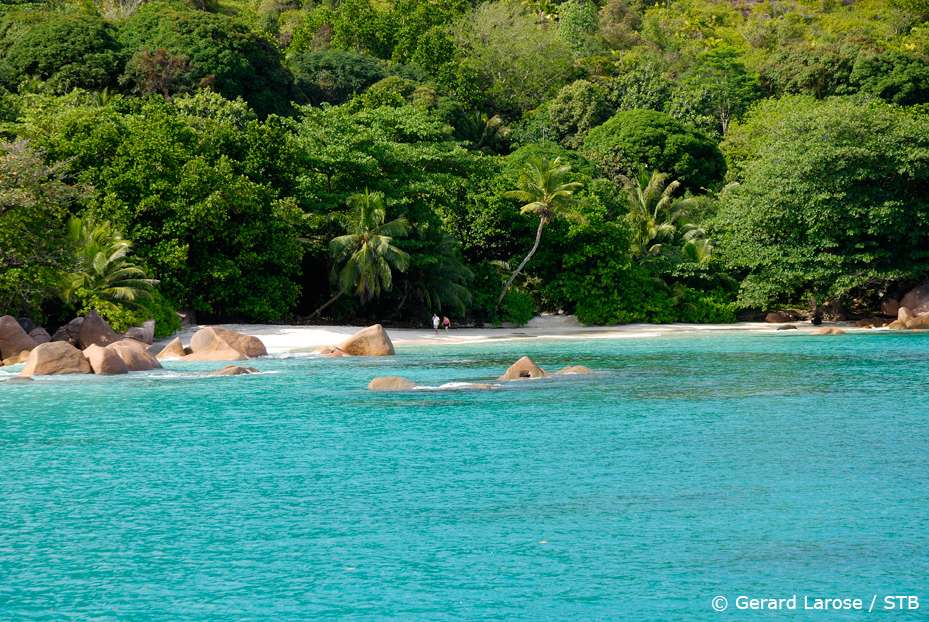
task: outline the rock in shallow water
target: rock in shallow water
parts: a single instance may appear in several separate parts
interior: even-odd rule
[[[527,356],[523,356],[507,369],[499,378],[499,380],[514,380],[536,378],[540,378],[545,377],[546,373],[539,367]]]
[[[568,366],[555,373],[558,375],[583,375],[592,373],[591,369],[585,366],[577,365],[572,366]]]
[[[110,375],[125,374],[129,371],[125,363],[118,353],[114,350],[96,345],[92,345],[84,349],[83,353],[89,362],[94,373],[100,375]]]
[[[342,343],[337,349],[349,355],[360,356],[382,356],[395,354],[395,349],[385,329],[379,323],[359,331]]]
[[[196,332],[191,339],[190,347],[192,352],[184,358],[195,362],[196,360],[205,361],[239,360],[267,355],[267,351],[263,343],[257,337],[246,335],[218,327],[206,327]]]
[[[146,346],[140,342],[129,339],[124,339],[111,344],[106,348],[113,351],[120,357],[127,367],[128,371],[144,371],[163,368],[158,360],[149,353]]]
[[[179,337],[177,337],[164,346],[160,352],[155,356],[159,360],[170,360],[183,358],[186,354],[185,350]]]
[[[368,389],[372,391],[407,391],[411,390],[417,386],[413,382],[406,378],[398,376],[386,376],[382,377],[377,377],[371,380],[368,385]]]
[[[208,375],[215,376],[227,376],[251,374],[258,373],[259,369],[252,367],[245,367],[230,365],[218,370],[211,371]]]
[[[92,372],[91,365],[82,352],[69,343],[64,341],[42,344],[34,348],[30,353],[25,366],[20,375],[26,377],[37,375],[76,374],[88,374]]]

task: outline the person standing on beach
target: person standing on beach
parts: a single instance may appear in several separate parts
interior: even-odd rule
[[[442,321],[443,326],[446,333],[447,333],[450,327],[450,321],[448,317],[447,316],[443,316]]]
[[[439,317],[434,313],[432,318],[432,322],[434,330],[436,336],[438,336],[439,323],[440,321]]]

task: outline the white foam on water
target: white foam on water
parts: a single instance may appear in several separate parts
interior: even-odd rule
[[[412,390],[433,391],[458,390],[487,390],[478,385],[486,384],[488,383],[461,382],[448,382],[438,386],[428,385],[417,385]],[[491,389],[499,388],[502,385],[496,384],[490,384]]]

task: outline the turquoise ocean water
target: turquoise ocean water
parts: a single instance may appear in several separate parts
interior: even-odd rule
[[[821,338],[779,333],[575,341],[522,341],[439,347],[400,347],[397,357],[377,359],[272,358],[255,362],[262,375],[207,378],[196,371],[218,366],[170,364],[167,370],[118,378],[48,377],[29,384],[6,384],[0,369],[0,620],[305,620],[328,619],[516,620],[927,619],[929,605],[929,335],[877,333]],[[400,374],[426,385],[493,378],[523,353],[550,370],[568,364],[588,365],[595,375],[518,383],[490,392],[369,393],[364,386],[375,375]],[[857,597],[917,595],[922,609],[899,612],[752,612],[734,610],[736,596],[787,597]],[[720,594],[731,602],[726,613],[714,613],[710,601]]]

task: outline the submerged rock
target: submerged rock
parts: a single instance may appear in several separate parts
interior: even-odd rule
[[[116,353],[122,360],[129,371],[144,371],[163,368],[158,360],[149,353],[145,345],[140,342],[129,339],[124,339],[111,344],[106,348]]]
[[[169,360],[180,359],[186,356],[185,350],[179,337],[176,337],[167,344],[161,350],[155,357],[159,360]]]
[[[395,349],[386,331],[381,324],[376,324],[359,331],[342,343],[337,349],[349,355],[360,356],[382,356],[395,354]]]
[[[502,376],[499,377],[499,380],[515,380],[533,378],[542,378],[547,374],[539,367],[527,356],[523,356],[507,369]]]
[[[556,375],[583,375],[592,373],[591,369],[585,366],[577,365],[572,366],[568,366],[556,372]]]
[[[313,352],[322,356],[335,357],[347,356],[349,355],[339,348],[334,346],[326,346],[317,349]]]
[[[85,357],[86,357],[94,373],[98,375],[112,375],[125,374],[129,371],[125,363],[116,351],[97,345],[92,345],[82,351]]]
[[[92,372],[91,365],[82,352],[68,342],[60,341],[37,345],[30,353],[25,366],[20,375],[26,377],[37,375],[76,374],[88,374]]]
[[[258,373],[259,369],[252,367],[245,367],[230,365],[218,370],[211,371],[208,375],[215,376],[227,376],[249,374]]]
[[[846,331],[839,328],[833,327],[823,327],[815,330],[810,333],[813,335],[822,336],[839,335],[843,335]]]
[[[398,376],[386,376],[382,377],[377,377],[371,380],[368,385],[368,389],[372,391],[407,391],[411,390],[417,386],[413,382],[406,378]]]
[[[7,315],[0,318],[0,360],[4,360],[19,356],[24,352],[30,352],[39,344],[24,331],[22,327],[14,317]]]

